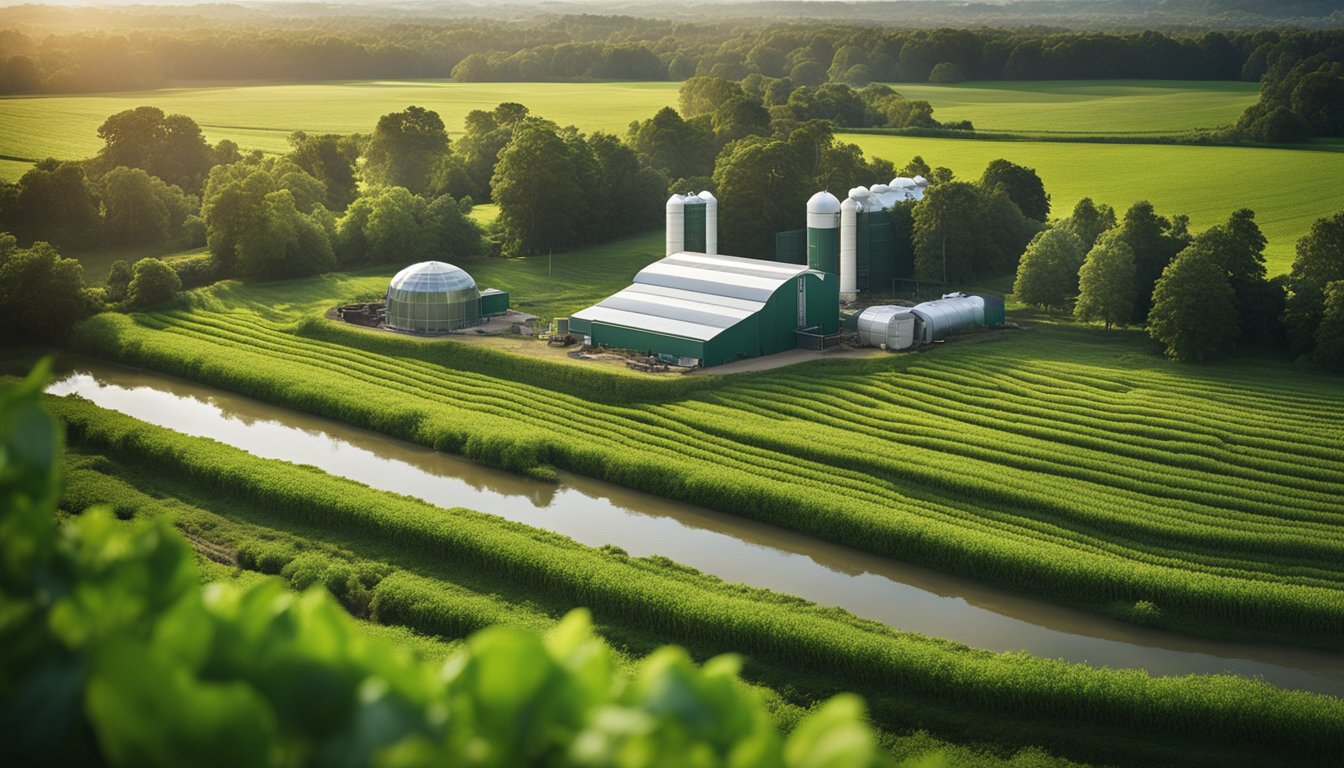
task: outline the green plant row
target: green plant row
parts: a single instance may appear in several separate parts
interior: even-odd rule
[[[253,506],[306,524],[338,530],[490,573],[530,589],[552,594],[592,609],[596,617],[636,625],[670,640],[743,652],[775,664],[820,671],[845,684],[899,690],[959,709],[1053,724],[1061,733],[1081,725],[1114,733],[1115,738],[1159,736],[1186,744],[1224,747],[1232,744],[1311,762],[1336,758],[1344,731],[1344,702],[1230,677],[1153,678],[1140,671],[1103,670],[1017,655],[995,654],[888,630],[795,603],[735,596],[695,585],[695,581],[637,566],[618,553],[588,549],[561,537],[462,509],[441,510],[421,502],[376,491],[302,467],[256,458],[228,447],[140,423],[82,402],[60,401],[51,406],[67,424],[72,444],[154,466],[218,494],[243,499]],[[414,592],[414,585],[383,582],[380,593]]]
[[[1331,490],[1344,469],[1339,447],[1310,446],[1333,433],[1323,416],[1304,440],[1315,457],[1291,454],[1291,445],[1262,445],[1272,463],[1319,465],[1274,487],[1252,457],[1226,454],[1233,471],[1226,480],[1209,468],[1160,461],[1163,444],[1179,458],[1186,445],[1168,439],[1174,428],[1137,436],[1123,419],[1103,411],[1088,423],[1055,423],[1048,403],[1031,425],[968,400],[1029,386],[1029,377],[987,379],[979,364],[1021,369],[1009,360],[1023,346],[981,345],[974,357],[949,350],[939,360],[816,367],[814,374],[786,373],[738,377],[674,402],[593,402],[557,373],[549,383],[519,383],[504,366],[519,357],[475,363],[471,345],[404,341],[435,361],[389,353],[404,340],[326,324],[304,324],[301,337],[248,311],[197,311],[95,319],[79,330],[84,349],[384,432],[519,472],[548,464],[663,495],[754,517],[837,542],[1093,607],[1146,600],[1157,604],[1167,621],[1195,631],[1245,634],[1343,648],[1344,600],[1340,592],[1344,516],[1330,512]],[[1123,405],[1135,385],[1157,389],[1168,376],[1143,370],[1100,387],[1084,365],[1045,360],[1041,370],[1063,368],[1078,381],[1076,397]],[[1212,461],[1225,438],[1192,424],[1190,434]],[[1304,413],[1319,412],[1332,402],[1325,395],[1302,393]],[[1099,447],[1106,443],[1147,457],[1104,460]],[[1274,413],[1292,410],[1287,387],[1263,406]],[[1179,394],[1182,413],[1201,411],[1202,396]],[[1050,398],[1070,379],[1063,376],[1038,390]],[[580,368],[527,361],[574,377]],[[1243,410],[1221,420],[1226,429],[1248,420]],[[948,375],[965,365],[967,382]],[[314,338],[330,331],[342,344]]]

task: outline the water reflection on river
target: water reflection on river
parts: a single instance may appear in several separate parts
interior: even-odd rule
[[[1196,639],[1140,628],[823,542],[779,528],[643,494],[592,479],[564,474],[558,486],[496,470],[378,434],[161,375],[83,359],[70,359],[62,377],[47,390],[56,395],[78,394],[104,407],[188,434],[212,438],[261,456],[305,464],[382,489],[410,495],[441,506],[462,506],[561,533],[589,545],[615,544],[635,556],[660,554],[725,579],[796,595],[896,627],[996,651],[1011,650],[1110,667],[1143,667],[1156,674],[1232,672],[1262,678],[1276,685],[1344,696],[1344,657],[1328,653]]]

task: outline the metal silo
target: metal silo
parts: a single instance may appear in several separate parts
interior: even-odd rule
[[[704,228],[705,250],[706,255],[717,255],[717,215],[718,203],[714,195],[708,191],[702,191],[696,196],[705,202],[705,224]]]
[[[684,196],[680,194],[673,194],[666,203],[666,256],[685,251],[685,239],[684,232],[685,214],[684,210],[685,202]]]
[[[859,205],[852,196],[846,198],[841,204],[839,247],[839,273],[840,281],[839,288],[841,301],[854,301],[857,296],[857,213]]]
[[[929,342],[949,336],[985,324],[984,301],[978,297],[970,297],[960,294],[949,294],[940,299],[919,304],[911,309],[916,319],[916,336],[920,341]]]
[[[808,264],[811,269],[833,274],[839,275],[839,220],[841,212],[840,202],[833,194],[823,191],[812,195],[807,204],[807,242]]]

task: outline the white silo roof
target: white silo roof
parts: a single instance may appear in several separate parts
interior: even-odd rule
[[[807,213],[824,214],[834,214],[840,212],[840,202],[835,196],[827,191],[821,191],[813,195],[807,202]]]

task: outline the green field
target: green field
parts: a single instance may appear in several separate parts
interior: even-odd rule
[[[1113,81],[972,82],[950,85],[896,83],[891,86],[908,98],[927,100],[935,109],[935,118],[944,121],[971,120],[977,130],[1008,133],[1128,136],[1167,135],[1234,124],[1244,111],[1258,100],[1259,89],[1256,83],[1212,81]]]
[[[834,363],[744,376],[656,379],[514,356],[477,345],[424,341],[365,331],[317,319],[323,309],[362,291],[377,290],[384,276],[333,277],[249,287],[231,283],[194,294],[193,309],[94,317],[78,333],[82,350],[217,385],[290,407],[330,416],[515,470],[550,465],[771,522],[826,539],[1100,610],[1147,601],[1157,604],[1167,625],[1196,632],[1340,647],[1337,628],[1344,619],[1344,529],[1337,503],[1344,490],[1344,397],[1336,380],[1258,359],[1198,368],[1164,362],[1139,333],[1045,327],[982,344],[955,344],[934,353]],[[570,312],[627,278],[629,267],[613,262],[591,270],[601,275],[543,309]],[[530,298],[509,275],[540,277],[545,258],[504,263],[481,282],[515,290],[522,307]]]
[[[1223,222],[1236,208],[1249,207],[1257,213],[1256,221],[1269,241],[1266,254],[1270,275],[1289,271],[1296,240],[1306,233],[1313,221],[1344,209],[1344,152],[1226,147],[968,140],[845,134],[843,138],[860,146],[867,154],[891,159],[899,165],[918,154],[932,166],[948,166],[961,178],[977,179],[992,159],[1002,158],[1036,169],[1052,199],[1052,216],[1065,216],[1082,196],[1114,206],[1119,214],[1136,200],[1148,199],[1161,215],[1188,214],[1195,231]]]
[[[204,85],[143,92],[0,98],[0,156],[39,159],[50,156],[65,160],[91,156],[102,146],[96,129],[110,114],[144,105],[157,106],[169,113],[187,114],[199,123],[210,143],[229,138],[244,148],[278,153],[288,151],[287,138],[295,129],[315,133],[371,133],[379,117],[415,104],[439,112],[451,136],[462,133],[465,114],[474,109],[492,109],[502,101],[526,104],[533,113],[564,125],[573,124],[587,132],[601,130],[623,135],[630,121],[650,117],[661,107],[676,104],[678,83],[506,83],[462,84],[449,81],[381,82],[354,82],[290,85]],[[12,173],[14,169],[0,165],[0,172]]]
[[[1344,729],[1344,701],[1280,690],[1242,679],[1209,677],[1153,678],[1136,671],[1110,671],[1011,654],[993,654],[889,629],[782,595],[722,583],[657,558],[635,559],[463,509],[445,510],[288,464],[144,424],[75,399],[49,403],[67,424],[72,451],[64,507],[76,513],[95,501],[110,500],[122,514],[170,516],[204,555],[285,576],[298,588],[317,580],[348,585],[336,593],[354,614],[450,640],[492,623],[544,627],[575,605],[589,607],[606,637],[633,657],[671,640],[703,657],[731,650],[749,655],[748,675],[783,692],[787,707],[805,707],[840,689],[858,690],[868,698],[878,727],[897,732],[926,727],[961,741],[987,741],[1008,752],[1031,742],[1083,759],[1147,763],[1177,759],[1185,765],[1251,765],[1292,755],[1302,766],[1328,760]],[[902,752],[914,746],[899,737],[894,744]],[[964,764],[994,764],[982,757]],[[1049,764],[1039,753],[1032,765]]]

